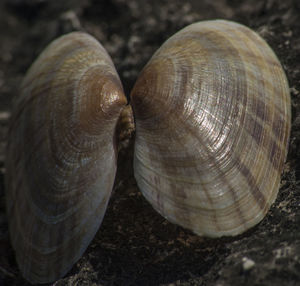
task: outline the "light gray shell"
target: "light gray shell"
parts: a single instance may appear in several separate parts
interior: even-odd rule
[[[134,162],[134,172],[139,188],[155,209],[170,221],[189,229],[198,234],[213,237],[239,234],[261,221],[276,198],[279,188],[280,178],[287,152],[291,118],[289,90],[285,74],[275,54],[262,38],[245,26],[227,21],[217,20],[195,23],[178,32],[162,45],[143,70],[132,91],[131,98],[136,124],[136,136]]]
[[[75,32],[57,39],[49,45],[34,63],[26,75],[22,85],[20,97],[13,111],[8,140],[6,164],[6,196],[10,235],[19,267],[24,277],[32,283],[45,283],[54,281],[63,276],[81,256],[98,229],[103,218],[114,182],[116,165],[115,127],[121,111],[126,102],[121,83],[109,56],[101,45],[92,37],[83,33]]]

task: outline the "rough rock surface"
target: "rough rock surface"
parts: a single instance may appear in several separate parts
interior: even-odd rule
[[[248,0],[244,1],[232,0],[201,1],[145,0],[114,0],[108,1],[86,0],[82,1],[18,0],[2,0],[0,4],[0,211],[0,285],[30,285],[20,276],[9,240],[7,221],[4,203],[4,163],[6,136],[11,105],[18,92],[20,82],[30,64],[49,42],[60,35],[75,30],[84,30],[95,36],[105,47],[112,57],[128,95],[139,73],[156,49],[170,36],[183,27],[193,22],[208,19],[220,18],[238,21],[252,28],[264,37],[277,54],[287,74],[291,89],[292,107],[292,128],[289,151],[278,198],[265,219],[258,225],[244,234],[234,238],[208,239],[198,237],[190,232],[169,223],[153,210],[138,190],[132,173],[132,141],[127,149],[123,149],[119,157],[119,168],[112,197],[103,224],[85,254],[65,277],[53,285],[228,285],[232,286],[249,285],[300,285],[300,81],[300,0]]]

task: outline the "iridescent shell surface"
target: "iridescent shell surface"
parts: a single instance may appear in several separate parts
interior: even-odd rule
[[[48,46],[30,68],[22,84],[20,96],[13,111],[8,140],[6,164],[6,193],[7,209],[11,239],[19,267],[24,277],[32,283],[44,283],[53,281],[64,275],[81,256],[101,224],[113,186],[116,169],[115,127],[121,111],[126,104],[126,99],[117,73],[109,56],[102,46],[92,37],[84,33],[74,32],[56,40]]]
[[[131,98],[136,124],[136,136],[134,162],[134,171],[139,188],[156,210],[169,220],[191,230],[200,235],[215,237],[240,234],[262,220],[277,196],[282,172],[287,152],[291,118],[289,89],[285,74],[276,56],[264,40],[257,34],[245,26],[228,21],[217,20],[195,23],[185,28],[167,40],[151,59],[141,73],[131,93]]]

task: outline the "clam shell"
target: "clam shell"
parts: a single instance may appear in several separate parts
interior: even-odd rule
[[[6,197],[10,236],[20,270],[25,278],[33,283],[44,283],[53,281],[64,275],[81,256],[99,228],[104,215],[113,186],[116,169],[116,159],[115,128],[119,115],[126,101],[120,81],[109,55],[94,38],[84,33],[75,32],[61,37],[50,44],[33,64],[22,83],[20,96],[13,111],[8,140],[6,164]]]
[[[189,229],[198,234],[213,237],[236,235],[241,233],[261,221],[274,201],[278,192],[281,174],[287,153],[291,114],[289,89],[285,74],[276,56],[264,40],[257,34],[245,26],[229,21],[216,20],[195,23],[178,32],[163,44],[142,71],[131,93],[131,99],[136,121],[136,136],[134,162],[134,173],[139,188],[155,209],[170,221]]]

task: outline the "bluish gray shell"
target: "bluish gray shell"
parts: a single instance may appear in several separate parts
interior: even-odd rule
[[[60,38],[51,43],[34,63],[28,72],[22,84],[20,97],[13,111],[8,141],[6,164],[6,197],[11,239],[19,267],[24,277],[32,283],[44,283],[56,280],[65,274],[80,257],[94,236],[102,221],[113,186],[116,169],[115,127],[120,113],[126,101],[120,81],[110,58],[102,46],[92,37],[83,33],[75,32]]]

